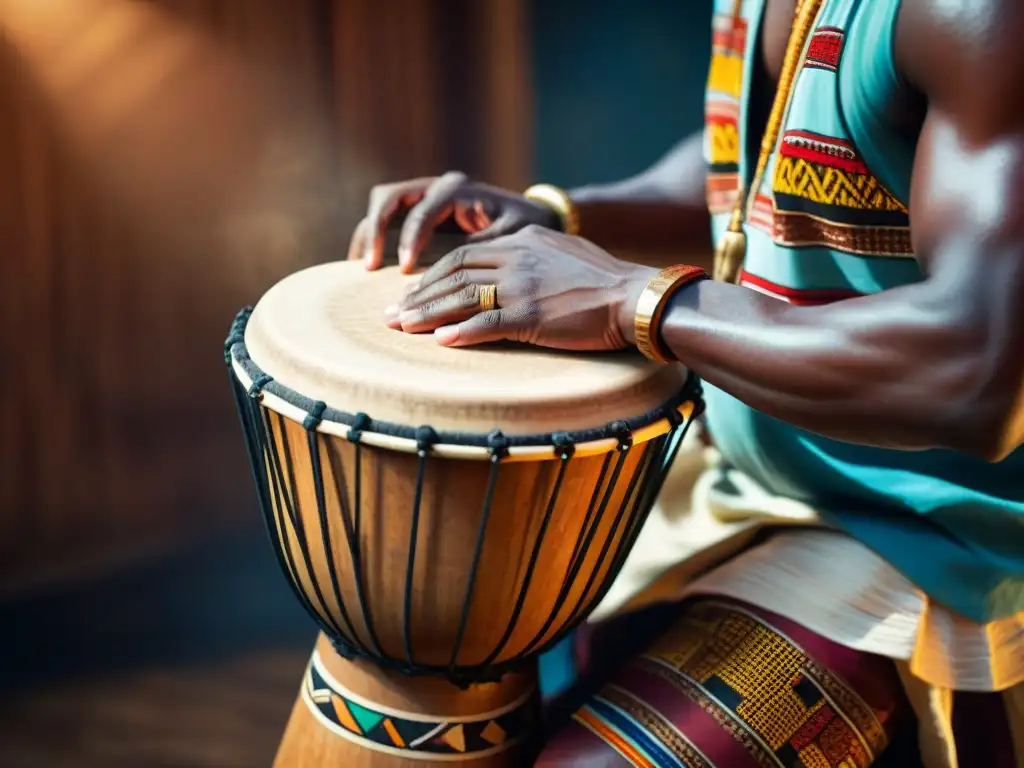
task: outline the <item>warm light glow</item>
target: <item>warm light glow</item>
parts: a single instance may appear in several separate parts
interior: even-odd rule
[[[0,0],[0,31],[18,59],[23,78],[49,112],[54,130],[100,194],[111,195],[130,221],[149,227],[151,236],[182,241],[183,257],[206,250],[189,246],[200,238],[217,238],[225,259],[236,259],[251,271],[254,264],[309,263],[298,250],[309,245],[311,231],[328,225],[345,228],[336,211],[355,210],[365,194],[368,177],[347,158],[343,186],[339,182],[332,128],[311,96],[296,95],[274,72],[175,10],[174,4],[125,0]]]

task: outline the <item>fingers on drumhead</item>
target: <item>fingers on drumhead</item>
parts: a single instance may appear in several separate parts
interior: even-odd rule
[[[448,276],[413,290],[409,292],[399,306],[402,311],[415,308],[426,303],[463,290],[470,290],[474,292],[476,301],[479,301],[479,285],[495,283],[497,276],[494,270],[474,270],[460,270]]]
[[[508,254],[499,249],[492,248],[490,243],[476,245],[464,246],[454,250],[440,259],[433,265],[425,271],[418,284],[417,289],[421,289],[435,282],[464,269],[498,269],[508,264]]]
[[[399,244],[400,264],[405,272],[410,270],[429,241],[434,228],[451,214],[450,206],[460,188],[466,184],[468,178],[460,172],[450,172],[438,177],[430,177],[374,186],[370,193],[367,216],[358,233],[363,255],[357,257],[353,252],[357,238],[353,236],[353,244],[349,255],[350,259],[363,258],[368,269],[376,269],[383,265],[386,234],[392,220],[402,209],[410,209],[410,216],[403,226]]]
[[[374,188],[371,193],[364,235],[364,259],[367,269],[377,269],[383,265],[384,255],[384,246],[388,224],[401,205],[404,196],[401,185],[389,185]]]
[[[436,228],[453,214],[454,204],[447,199],[430,200],[426,197],[414,206],[403,224],[400,236],[398,250],[399,264],[402,271],[406,273],[412,271],[429,244]]]
[[[440,326],[462,321],[480,313],[480,287],[475,284],[469,284],[456,291],[423,303],[415,307],[402,311],[397,317],[403,331],[414,333],[432,330]]]
[[[376,269],[383,265],[384,248],[387,229],[391,221],[400,210],[416,204],[437,179],[431,178],[423,178],[402,182],[378,185],[371,190],[369,198],[366,229],[364,235],[364,244],[363,257],[368,269]]]
[[[368,219],[364,217],[356,226],[351,239],[347,256],[347,261],[362,260],[365,252],[365,241],[368,224]]]
[[[467,176],[459,172],[448,172],[435,180],[427,187],[419,201],[413,206],[403,225],[400,235],[398,253],[400,266],[403,272],[411,271],[428,245],[436,227],[452,215],[459,193],[467,184]]]
[[[506,313],[499,309],[477,314],[462,322],[436,328],[434,332],[435,341],[445,346],[460,347],[505,340],[515,340],[518,334],[517,330],[509,321]]]

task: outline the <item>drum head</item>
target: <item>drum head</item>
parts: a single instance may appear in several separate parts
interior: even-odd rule
[[[399,300],[417,277],[401,275],[395,267],[368,273],[359,262],[338,262],[313,267],[287,277],[271,289],[257,305],[245,329],[245,343],[253,363],[282,386],[341,411],[366,414],[375,420],[410,426],[428,425],[440,431],[485,433],[497,427],[509,436],[599,428],[615,420],[640,416],[658,408],[678,395],[685,385],[686,371],[681,366],[655,364],[633,351],[612,353],[569,353],[508,344],[452,349],[438,345],[431,334],[411,335],[386,327],[383,309]]]

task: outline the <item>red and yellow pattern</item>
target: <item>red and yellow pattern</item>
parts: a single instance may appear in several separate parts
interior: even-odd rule
[[[759,199],[752,224],[770,233],[775,243],[786,246],[822,246],[846,253],[909,258],[913,256],[908,210],[870,171],[852,144],[845,140],[802,130],[788,130],[783,134],[776,156],[772,184],[771,213],[765,209],[765,203]]]
[[[633,661],[576,712],[571,723],[557,734],[537,765],[595,764],[610,765],[613,754],[630,766],[686,766],[690,768],[776,768],[798,764],[812,768],[868,768],[887,746],[891,731],[907,709],[892,662],[846,649],[766,611],[736,603],[704,600],[687,605],[674,625],[646,653]]]
[[[908,213],[907,208],[886,190],[872,174],[849,142],[805,131],[790,130],[785,132],[779,147],[774,176],[773,192],[805,199],[817,204],[863,210]]]
[[[717,14],[713,21],[712,54],[708,77],[705,113],[706,137],[706,158],[708,163],[707,194],[709,208],[713,214],[731,210],[740,189],[739,172],[740,149],[739,134],[739,119],[744,63],[748,33],[747,22],[737,14]]]
[[[841,58],[845,37],[843,30],[835,27],[824,26],[816,29],[809,43],[805,59],[805,67],[821,69],[837,72]]]

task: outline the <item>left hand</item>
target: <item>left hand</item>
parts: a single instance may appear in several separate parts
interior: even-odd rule
[[[648,281],[658,270],[618,260],[589,241],[537,226],[529,226],[516,233],[484,243],[465,246],[450,253],[426,271],[419,282],[398,305],[387,310],[387,324],[410,333],[433,332],[438,342],[446,346],[466,346],[506,339],[560,349],[593,351],[622,349],[634,344],[633,322],[637,302]],[[496,310],[480,311],[480,289],[482,285],[496,285]]]

